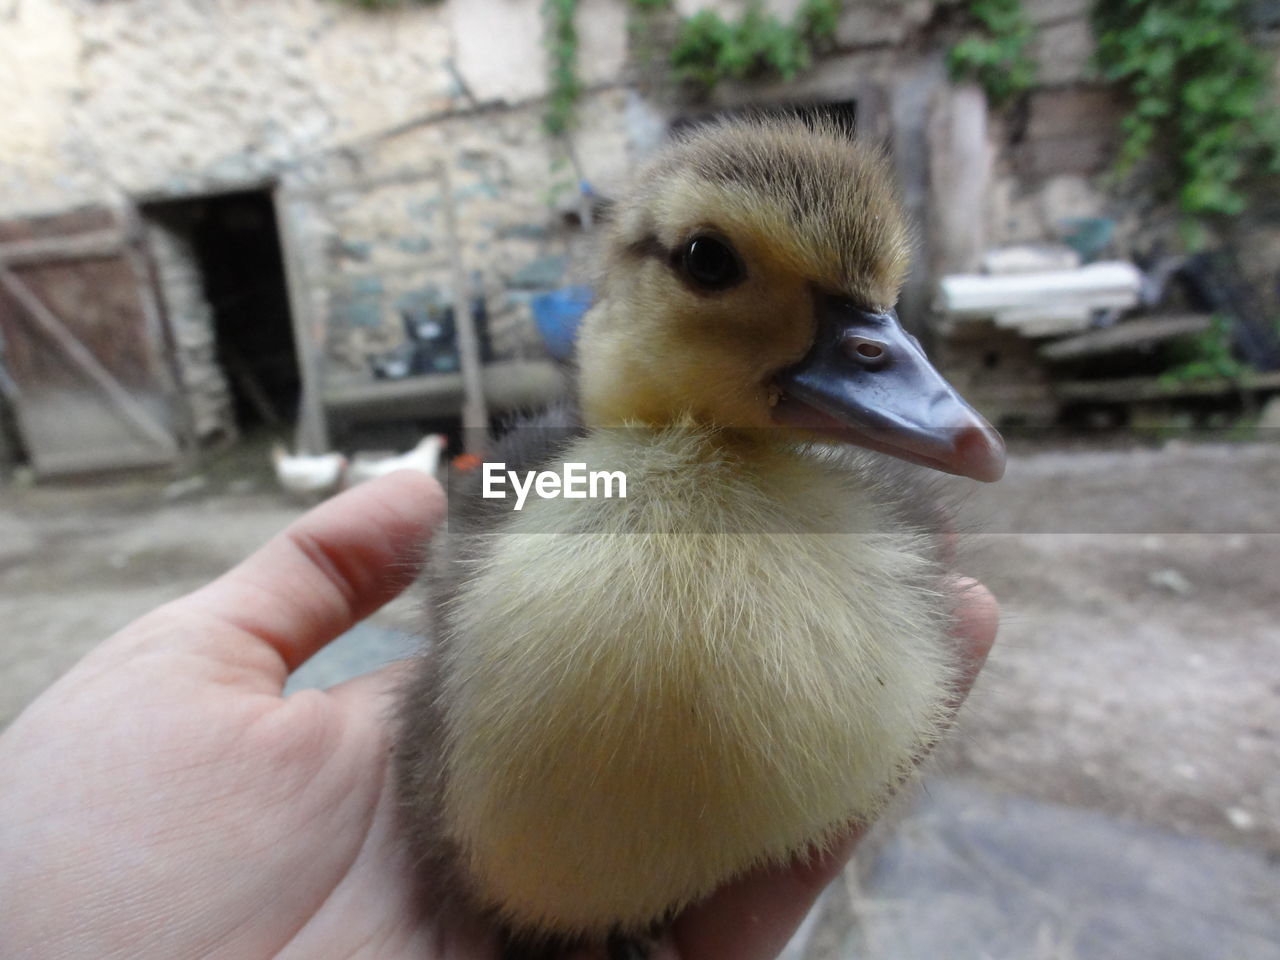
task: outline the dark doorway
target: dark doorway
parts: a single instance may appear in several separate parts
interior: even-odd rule
[[[281,240],[270,190],[262,189],[147,204],[142,213],[157,226],[182,236],[189,251],[211,316],[216,350],[216,360],[233,398],[235,422],[241,432],[263,427],[277,429],[290,427],[297,419],[301,382],[291,317]]]

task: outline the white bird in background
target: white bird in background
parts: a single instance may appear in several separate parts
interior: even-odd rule
[[[271,454],[276,476],[282,488],[291,494],[308,498],[320,498],[334,491],[340,484],[348,464],[348,458],[341,453],[307,454],[290,454],[282,444],[275,444]]]
[[[435,476],[443,453],[447,446],[447,438],[441,434],[430,434],[425,436],[408,452],[396,455],[381,455],[359,454],[353,459],[345,475],[344,486],[350,487],[364,481],[374,479],[401,469],[409,469]]]

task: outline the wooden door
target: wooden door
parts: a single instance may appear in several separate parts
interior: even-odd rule
[[[16,414],[23,440],[37,475],[49,475],[171,464],[179,457],[185,420],[170,368],[164,332],[146,263],[129,222],[113,211],[96,208],[52,217],[0,223],[0,359],[16,389]]]

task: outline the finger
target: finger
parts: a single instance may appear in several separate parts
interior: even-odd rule
[[[951,585],[957,598],[953,611],[952,634],[959,643],[962,660],[960,684],[960,701],[965,697],[985,662],[996,636],[1000,614],[999,606],[993,594],[980,582],[966,578],[957,578]]]
[[[418,662],[413,659],[403,659],[390,662],[364,674],[345,680],[327,689],[326,693],[338,703],[363,713],[371,713],[386,720],[387,710],[369,710],[370,703],[393,697],[407,685],[418,669]]]
[[[754,872],[721,889],[679,918],[671,932],[681,960],[772,960],[782,951],[821,893],[842,870],[865,831],[860,828],[847,835],[830,850],[803,864]]]
[[[754,872],[722,889],[678,919],[672,931],[679,956],[685,960],[771,960],[779,954],[825,888],[844,868],[866,829],[859,826],[829,850],[804,863]],[[952,633],[960,645],[963,660],[957,709],[977,676],[994,641],[999,617],[999,606],[988,589],[973,579],[957,579],[951,584],[956,596]]]
[[[320,648],[401,592],[415,576],[426,540],[444,513],[444,496],[437,481],[419,472],[400,471],[357,487],[308,512],[227,574],[179,602],[263,642],[279,655],[287,671],[292,671]]]

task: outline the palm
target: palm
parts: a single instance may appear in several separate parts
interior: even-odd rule
[[[388,536],[345,569],[326,566],[323,556],[341,552],[304,534],[274,543],[245,566],[196,594],[149,614],[98,648],[26,711],[0,741],[10,785],[3,804],[30,816],[0,817],[1,850],[28,852],[0,874],[0,927],[19,944],[32,937],[32,956],[224,957],[431,957],[432,934],[413,907],[408,865],[392,840],[392,807],[387,786],[386,674],[364,677],[327,692],[307,691],[281,699],[286,671],[400,586],[360,564],[389,567],[409,537]],[[416,536],[438,516],[438,495],[410,481],[380,507],[406,515]],[[67,924],[68,904],[100,923]],[[352,527],[350,537],[366,537],[368,528]]]

